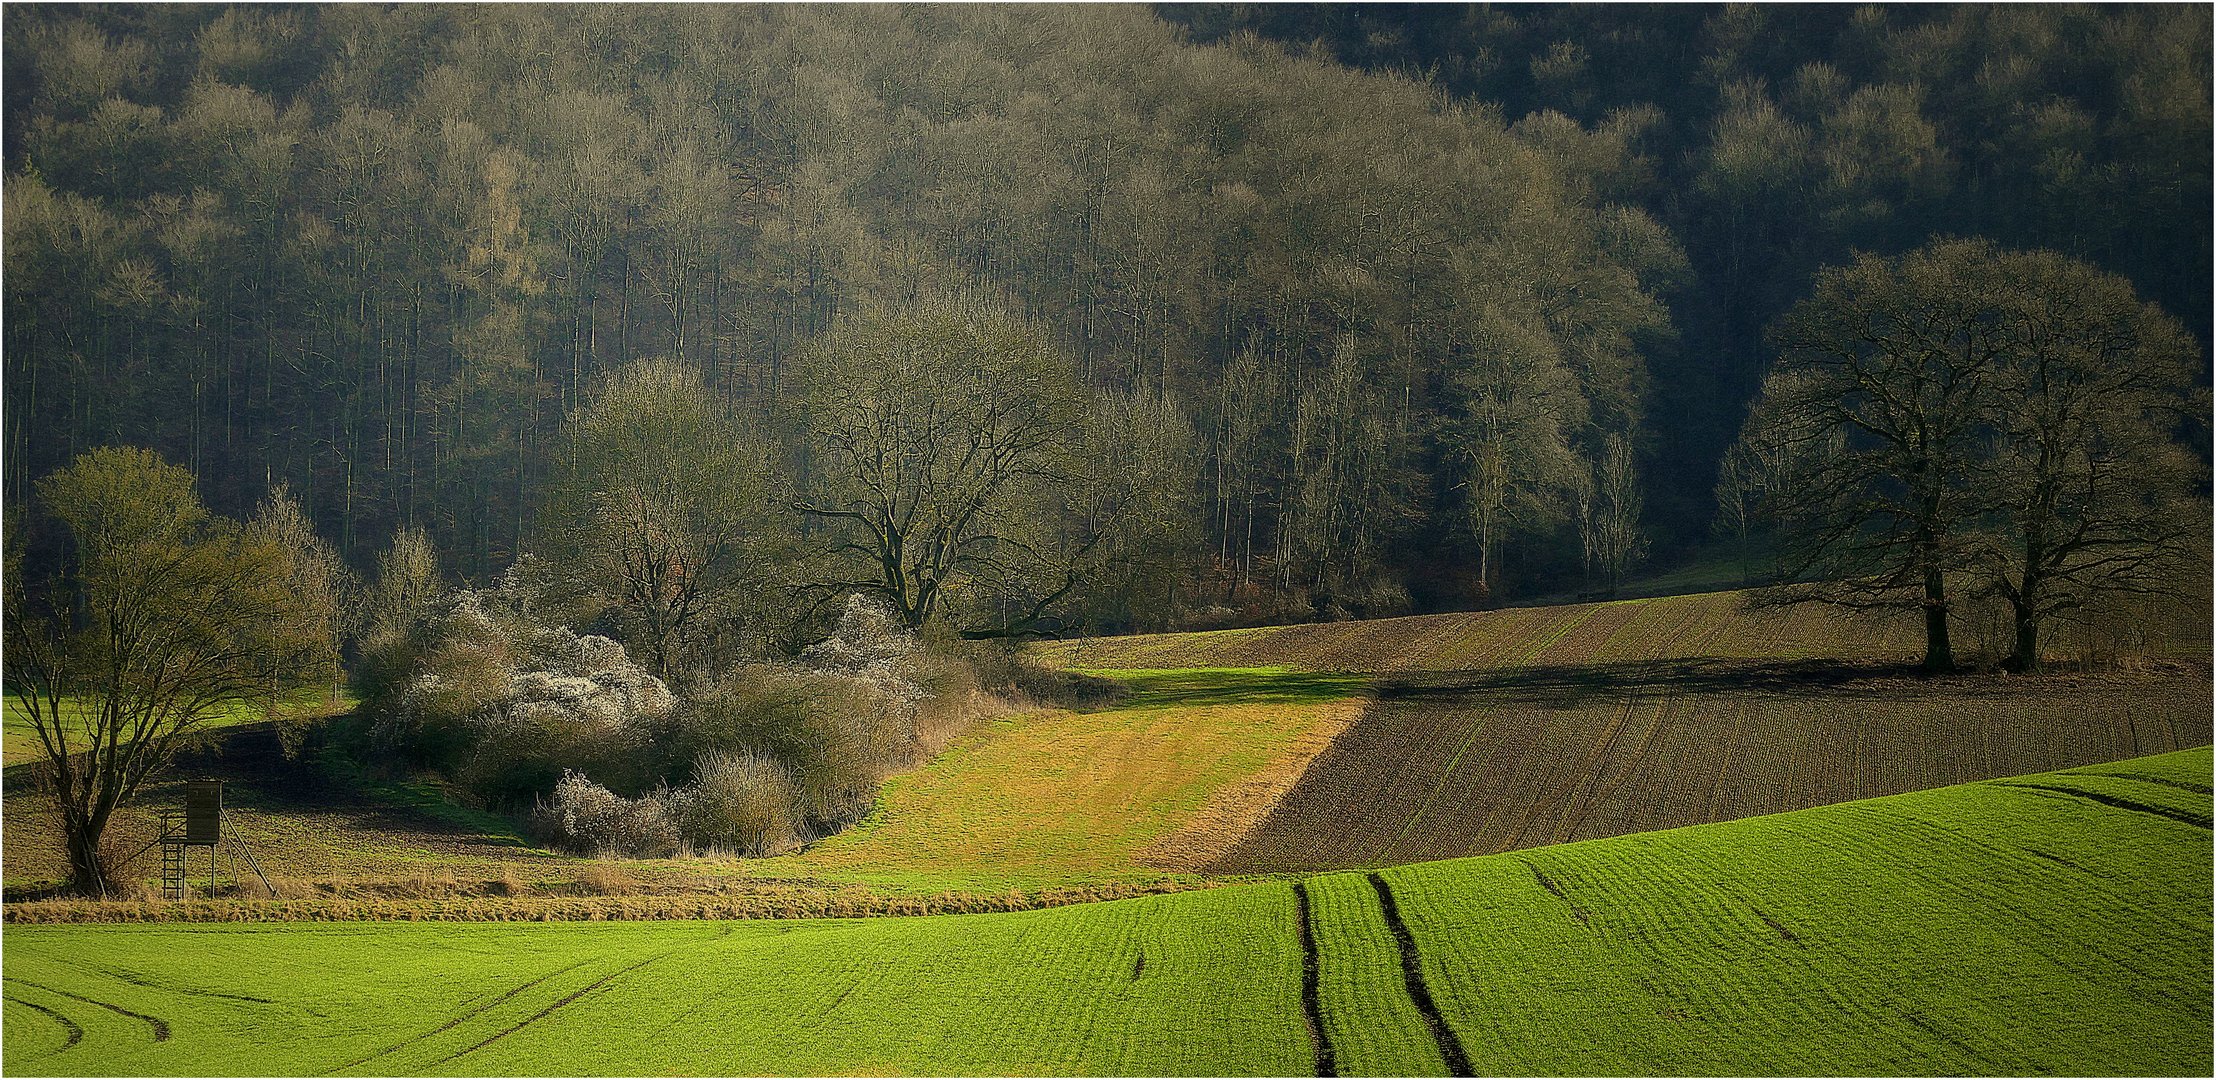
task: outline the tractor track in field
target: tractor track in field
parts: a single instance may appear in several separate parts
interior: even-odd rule
[[[1903,1011],[1897,1014],[1907,1022],[1952,1049],[1970,1059],[1981,1068],[1991,1071],[2001,1071],[1992,1058],[1952,1034],[1941,1030],[1919,1013]]]
[[[1571,771],[1571,778],[1564,786],[1531,801],[1508,846],[1512,849],[1525,847],[1524,838],[1534,825],[1570,807],[1580,790],[1585,787],[1597,764],[1606,760],[1639,703],[1639,696],[1629,697],[1597,739],[1593,740]]]
[[[1518,860],[1530,870],[1537,884],[1565,904],[1580,925],[1590,926],[1590,912],[1566,895],[1563,889],[1535,865],[1527,861]]]
[[[1445,1062],[1452,1077],[1470,1077],[1475,1075],[1468,1055],[1440,1012],[1421,971],[1421,959],[1412,933],[1401,918],[1396,902],[1388,885],[1379,873],[1372,872],[1366,875],[1376,895],[1399,952],[1406,990],[1423,1019]]]
[[[2139,773],[2117,772],[2096,772],[2074,771],[2062,774],[2090,778],[2100,778],[2104,777],[2126,779],[2165,786],[2203,795],[2209,795],[2216,792],[2216,788],[2212,788],[2208,785]]]
[[[1600,787],[1587,797],[1561,807],[1570,814],[1567,822],[1555,830],[1553,841],[1558,843],[1572,839],[1595,808],[1611,804],[1614,797],[1631,779],[1653,749],[1657,736],[1663,728],[1671,698],[1666,698],[1653,702],[1649,719],[1636,748],[1618,758],[1617,766]],[[1631,712],[1645,699],[1635,699],[1626,706],[1625,719],[1629,719]]]
[[[248,995],[232,994],[173,985],[150,980],[128,971],[95,964],[74,965],[84,970],[97,972],[125,983],[146,989],[196,996],[267,1005],[277,1004],[272,1000]]]
[[[13,976],[6,976],[5,981],[18,983],[46,992],[92,1005],[144,1022],[149,1025],[155,1042],[168,1041],[171,1036],[171,1028],[167,1021],[157,1017],[133,1011],[114,1004]]]
[[[58,1022],[64,1029],[66,1040],[63,1046],[40,1057],[51,1056],[67,1050],[77,1045],[82,1041],[84,1033],[83,1028],[58,1010],[12,995],[5,995],[5,999],[35,1010]]]
[[[476,1044],[442,1058],[429,1064],[436,1066],[477,1051],[514,1033],[540,1020],[621,976],[636,970],[678,951],[673,949],[652,956],[610,973],[556,1001],[521,1021],[488,1037]]]
[[[442,1025],[420,1035],[414,1036],[358,1059],[324,1071],[321,1075],[330,1075],[353,1068],[420,1043],[445,1032],[559,975],[575,969],[587,962],[582,960],[540,976],[510,989],[474,1009],[451,1018]]]
[[[2212,828],[2211,816],[2137,801],[2113,795],[2065,786],[2012,781],[1993,781],[1998,786],[2052,792],[2088,800],[2105,806],[2157,816],[2207,830]]]
[[[1320,1077],[1337,1077],[1336,1056],[1323,1022],[1320,998],[1320,957],[1313,932],[1310,899],[1304,882],[1296,882],[1291,885],[1296,901],[1296,924],[1303,957],[1301,991],[1303,1015],[1313,1050],[1316,1075]]]

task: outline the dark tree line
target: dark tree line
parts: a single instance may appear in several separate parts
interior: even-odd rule
[[[1654,381],[1649,411],[1672,421],[1648,426],[1642,451],[1649,475],[1685,478],[1686,484],[1653,485],[1654,529],[1672,544],[1696,538],[1711,510],[1706,487],[1773,355],[1762,331],[1805,294],[1817,269],[1849,262],[1857,250],[1898,255],[1937,235],[1984,236],[2011,248],[2053,250],[2123,276],[2208,344],[2211,312],[2211,22],[2208,8],[2184,5],[1476,4],[1194,5],[1159,6],[1203,41],[1248,31],[1370,70],[1421,72],[1459,97],[1496,103],[1522,136],[1570,163],[1599,196],[1644,208],[1682,243],[1696,285],[1670,295],[1679,345],[1648,353]]]
[[[1068,424],[1016,488],[1091,467],[1076,496],[1024,495],[1028,534],[945,551],[998,563],[1003,588],[967,601],[1006,627],[1050,604],[1095,626],[1386,613],[1621,577],[1644,549],[1678,547],[1707,527],[1707,482],[1766,361],[1757,331],[1851,248],[1909,247],[1940,226],[2088,256],[2202,326],[2207,296],[2206,11],[1472,9],[1172,14],[1189,32],[1134,9],[122,7],[11,7],[6,14],[6,496],[93,445],[148,445],[193,471],[213,509],[240,515],[280,481],[352,564],[365,568],[400,527],[420,528],[463,576],[485,582],[529,548],[605,565],[685,537],[637,528],[651,506],[700,522],[735,510],[674,499],[651,473],[589,475],[581,448],[618,437],[579,418],[612,373],[651,360],[727,405],[683,430],[754,437],[728,466],[785,515],[822,479],[825,344],[845,317],[971,296],[1040,333],[1070,368]],[[675,581],[619,593],[595,593],[648,638],[673,644],[700,624]],[[794,527],[808,539],[860,544],[842,510]],[[1316,37],[1339,59],[1422,78],[1295,55]],[[1104,548],[1103,519],[1150,523]],[[909,582],[871,581],[876,591],[934,605]],[[1304,43],[1293,51],[1227,31],[1245,27]]]

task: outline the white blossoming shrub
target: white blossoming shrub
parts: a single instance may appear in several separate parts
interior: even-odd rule
[[[889,604],[879,598],[859,593],[850,596],[828,639],[805,650],[803,655],[810,665],[819,669],[854,674],[874,670],[896,670],[916,654],[918,645],[915,635],[902,625]]]
[[[626,799],[575,771],[565,771],[549,795],[539,801],[527,819],[532,833],[543,842],[581,853],[641,857],[664,857],[679,852],[682,839],[660,800],[653,798]]]
[[[919,757],[919,720],[944,728],[935,710],[962,712],[977,690],[966,661],[932,655],[880,600],[851,597],[829,638],[792,663],[746,664],[692,684],[681,702],[663,682],[634,663],[620,642],[538,622],[534,592],[518,572],[491,590],[461,593],[419,634],[407,680],[379,704],[378,733],[417,762],[439,768],[487,807],[529,810],[530,826],[545,842],[578,852],[662,856],[683,847],[751,856],[772,855],[844,827],[867,813],[885,776]]]
[[[902,625],[888,604],[879,598],[856,593],[850,597],[830,637],[804,651],[803,658],[811,669],[864,682],[881,700],[875,704],[886,714],[867,728],[906,729],[907,738],[913,741],[916,706],[928,695],[917,678],[924,655],[915,634]]]
[[[582,769],[629,788],[643,783],[651,766],[641,756],[676,701],[666,684],[631,661],[621,644],[606,638],[536,625],[529,616],[530,598],[511,580],[495,590],[460,592],[446,614],[429,629],[413,675],[394,701],[381,702],[375,727],[378,740],[413,761],[445,770],[487,806],[522,807],[553,788],[567,769]]]

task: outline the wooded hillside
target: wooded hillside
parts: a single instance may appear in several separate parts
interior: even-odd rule
[[[283,481],[350,562],[365,568],[403,523],[427,528],[454,571],[484,582],[549,534],[540,513],[604,372],[649,357],[693,368],[730,424],[763,437],[782,477],[811,476],[809,346],[844,317],[956,295],[1043,328],[1086,392],[1092,459],[1145,461],[1147,535],[1123,542],[1113,583],[1067,597],[1073,616],[1105,629],[1394,613],[1597,583],[1706,534],[1714,469],[1767,362],[1758,331],[1852,249],[1900,250],[1938,233],[1977,233],[2080,255],[2124,275],[2207,337],[2210,17],[2200,8],[1783,10],[1594,8],[1205,10],[1120,8],[340,7],[10,7],[6,17],[6,498],[94,445],[147,445],[193,471],[212,509],[238,515]],[[1062,511],[1084,522],[1101,506],[1075,498]]]

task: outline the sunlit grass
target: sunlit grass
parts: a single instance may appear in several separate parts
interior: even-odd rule
[[[1188,823],[1212,794],[1273,764],[1320,725],[1343,721],[1359,681],[1267,673],[1202,673],[1180,689],[1182,673],[1142,673],[1135,693],[1118,708],[1089,712],[1046,710],[996,720],[923,767],[888,779],[871,816],[800,854],[745,864],[745,871],[759,875],[852,878],[916,888],[958,888],[1157,879],[1166,874],[1140,864],[1138,852]]]
[[[1361,691],[1369,680],[1358,674],[1315,672],[1287,666],[1239,668],[1227,667],[1108,669],[1072,668],[1071,672],[1112,680],[1125,686],[1127,693],[1116,702],[1119,708],[1186,707],[1238,704],[1314,704],[1346,698]]]
[[[4,708],[0,708],[0,752],[7,766],[41,758],[44,752],[27,708],[17,695],[9,694],[4,699]],[[342,690],[334,698],[326,688],[301,688],[286,696],[278,707],[278,718],[332,715],[350,710],[357,704],[352,695]],[[272,719],[268,709],[260,702],[232,702],[218,713],[195,724],[196,730],[209,730]],[[76,699],[64,699],[63,724],[74,740],[80,722],[75,711],[82,706]]]
[[[1368,874],[1309,879],[1320,1023],[1342,1070],[1421,1076],[1442,1071],[1441,1037],[1452,1039],[1479,1075],[2208,1075],[2211,1065],[2208,749],[2106,766],[1953,787],[1746,820],[1382,870],[1410,938],[1397,942]],[[1302,948],[1291,885],[1279,882],[1033,912],[896,919],[465,926],[408,923],[8,928],[5,1070],[14,1075],[429,1074],[502,1075],[788,1074],[1295,1075],[1312,1071],[1316,1052],[1301,1003]],[[1406,964],[1421,974],[1445,1035],[1431,1031],[1407,988]]]

